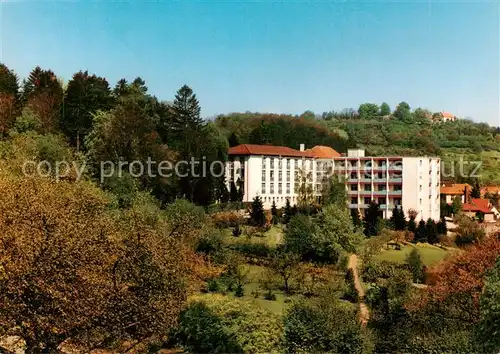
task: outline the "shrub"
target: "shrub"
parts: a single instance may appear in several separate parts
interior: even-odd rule
[[[239,243],[232,246],[235,250],[239,252],[243,255],[249,257],[259,257],[266,258],[271,256],[274,250],[274,249],[267,245],[263,243],[254,243],[246,242],[244,243]]]
[[[210,352],[217,353],[266,353],[280,351],[282,342],[282,323],[279,315],[263,309],[254,304],[234,298],[229,298],[213,294],[193,298],[186,310],[181,314],[178,327],[171,336],[172,344],[183,345],[189,352],[202,353]]]
[[[222,211],[224,212],[219,212],[211,215],[212,219],[217,227],[221,228],[234,227],[238,226],[243,223],[243,218],[241,214],[237,212],[233,211]]]
[[[363,270],[362,277],[364,281],[372,283],[376,282],[380,278],[387,279],[394,276],[398,271],[400,269],[405,269],[406,266],[399,265],[393,262],[387,261],[382,261],[370,260],[363,266]]]

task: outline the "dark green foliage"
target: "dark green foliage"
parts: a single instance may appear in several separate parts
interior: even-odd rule
[[[416,215],[412,213],[410,213],[409,217],[408,226],[408,230],[414,233],[416,233],[417,229],[417,225],[415,219],[416,221]]]
[[[0,93],[3,94],[12,95],[17,98],[19,94],[19,80],[16,74],[5,65],[0,62]]]
[[[230,191],[229,193],[230,197],[230,201],[233,202],[237,202],[239,201],[238,190],[234,181],[233,180],[230,184]]]
[[[461,212],[463,207],[462,203],[461,196],[457,196],[453,198],[453,199],[451,207],[451,211],[453,215],[456,215]]]
[[[350,267],[346,272],[345,279],[345,290],[343,298],[348,301],[352,302],[353,303],[357,303],[359,300],[359,295],[357,290],[356,289],[354,281],[354,275],[353,271]]]
[[[113,101],[110,88],[106,79],[93,75],[89,75],[88,71],[80,72],[74,74],[72,79],[69,82],[65,94],[63,112],[60,123],[62,129],[70,139],[71,142],[78,147],[92,128],[93,118],[93,114],[99,110],[108,110],[112,107]]]
[[[233,236],[235,237],[239,237],[242,233],[242,232],[241,228],[239,224],[237,224],[232,231]]]
[[[287,115],[252,113],[235,113],[227,115],[221,115],[217,117],[216,124],[221,128],[228,132],[228,137],[233,133],[237,134],[240,144],[246,143],[257,144],[268,144],[282,146],[287,146],[298,149],[300,143],[304,143],[308,147],[319,145],[331,146],[336,150],[341,152],[346,150],[346,139],[339,136],[339,134],[329,129],[314,119],[304,118],[306,117],[298,118],[293,116]]]
[[[405,230],[407,226],[406,220],[403,209],[397,206],[395,206],[390,221],[394,230],[401,231]]]
[[[411,120],[411,113],[409,104],[405,102],[400,102],[393,113],[393,116],[397,119],[401,121],[407,122],[407,121]]]
[[[430,218],[429,218],[426,223],[426,231],[427,241],[431,244],[439,243],[438,242],[438,231],[437,226],[434,220]]]
[[[363,269],[362,276],[364,282],[375,283],[379,278],[384,279],[388,279],[395,276],[403,267],[393,262],[387,261],[381,261],[371,260],[363,265]]]
[[[409,255],[407,257],[406,262],[413,277],[413,282],[417,283],[421,283],[424,281],[425,273],[424,269],[424,265],[419,252],[416,248],[413,248]]]
[[[480,198],[481,196],[481,187],[478,180],[475,180],[473,186],[473,187],[470,193],[471,198]]]
[[[358,209],[351,209],[350,211],[353,224],[357,230],[362,230],[363,225],[363,221],[362,220]]]
[[[237,297],[243,297],[244,295],[244,289],[243,284],[240,283],[236,285],[236,287],[234,295]]]
[[[374,201],[371,201],[365,215],[364,222],[365,227],[364,230],[365,235],[369,237],[377,235],[380,231],[380,207],[378,203]]]
[[[263,206],[262,200],[261,200],[260,196],[256,196],[253,201],[252,204],[252,208],[250,214],[250,219],[252,224],[256,226],[262,226],[264,225],[266,221]]]
[[[238,252],[247,257],[268,258],[273,255],[274,249],[266,244],[264,243],[257,243],[246,242],[242,243],[238,243],[230,247]]]
[[[277,217],[278,215],[277,207],[276,206],[275,201],[273,201],[271,208],[271,214],[273,217]]]
[[[290,203],[290,199],[288,198],[286,198],[285,206],[283,212],[283,222],[284,224],[288,224],[292,216],[292,209]]]
[[[380,115],[382,116],[386,116],[391,114],[391,110],[389,105],[385,102],[383,102],[380,107]]]
[[[426,222],[422,220],[421,220],[418,225],[417,229],[415,233],[415,239],[414,237],[415,242],[426,242],[428,241],[427,234]]]
[[[437,227],[437,231],[438,235],[447,235],[448,229],[447,231],[447,226],[446,221],[444,216],[442,216],[440,221],[438,222]]]

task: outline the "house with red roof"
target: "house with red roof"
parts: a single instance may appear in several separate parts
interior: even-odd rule
[[[466,215],[473,218],[479,217],[480,215],[484,218],[484,222],[495,222],[500,215],[499,211],[486,199],[472,198],[468,203],[464,203],[462,208],[462,212]]]

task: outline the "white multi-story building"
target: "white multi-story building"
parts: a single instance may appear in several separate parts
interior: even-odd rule
[[[324,184],[332,175],[339,176],[346,184],[349,208],[361,210],[362,215],[372,200],[378,202],[383,217],[389,218],[395,206],[402,206],[407,216],[410,208],[418,212],[417,219],[440,219],[440,159],[435,157],[367,157],[363,150],[349,150],[345,157],[329,147],[319,146],[306,150],[302,143],[300,150],[277,146],[242,144],[229,149],[229,160],[226,167],[226,179],[227,183],[238,182],[244,189],[244,202],[250,202],[257,196],[261,196],[266,210],[275,202],[278,208],[283,207],[288,199],[292,205],[297,204],[301,185],[305,183],[317,198],[321,197]]]

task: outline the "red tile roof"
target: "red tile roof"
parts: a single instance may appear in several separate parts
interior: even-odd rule
[[[443,117],[450,118],[455,118],[455,115],[451,113],[447,112],[442,112]]]
[[[228,150],[228,155],[266,155],[279,156],[302,157],[312,157],[311,152],[307,151],[301,151],[297,150],[287,147],[282,146],[264,145],[242,144],[237,146],[233,147]]]
[[[440,194],[451,195],[463,195],[464,193],[465,188],[467,188],[468,195],[472,189],[472,187],[468,184],[450,184],[452,185],[447,185],[441,186],[440,190]]]
[[[310,149],[305,150],[311,152],[314,157],[319,158],[330,158],[341,157],[341,154],[336,151],[332,148],[331,147],[318,145]]]
[[[487,186],[489,187],[485,187],[481,188],[481,195],[483,195],[483,197],[486,193],[495,194],[500,194],[500,186]]]
[[[260,155],[283,156],[295,157],[324,158],[332,158],[341,156],[339,153],[330,147],[326,146],[318,146],[302,151],[283,146],[264,145],[242,144],[237,146],[233,147],[228,150],[228,155]]]
[[[463,211],[470,212],[482,212],[486,214],[490,213],[494,213],[493,212],[490,207],[489,201],[486,199],[473,198],[470,203],[464,203],[463,206]]]

